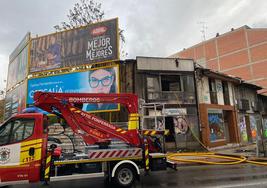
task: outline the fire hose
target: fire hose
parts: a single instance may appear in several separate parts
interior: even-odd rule
[[[189,163],[207,164],[212,165],[231,165],[243,163],[247,163],[266,166],[267,164],[267,162],[262,162],[262,159],[257,158],[252,160],[244,156],[234,155],[229,155],[217,153],[207,152],[199,152],[191,153],[193,152],[189,152],[187,153],[171,153],[167,155],[168,160],[173,161],[171,162],[182,163],[180,162]],[[204,158],[205,156],[205,159],[204,160],[198,159],[187,158],[187,157]],[[217,160],[220,159],[224,161],[210,161],[206,159],[215,159]]]
[[[170,161],[178,163],[184,162],[185,163],[196,163],[200,164],[217,165],[231,165],[243,163],[248,163],[258,165],[262,165],[267,166],[267,161],[267,160],[258,158],[250,159],[248,157],[240,155],[232,155],[210,152],[208,148],[199,140],[197,136],[195,136],[193,131],[192,131],[190,126],[188,126],[189,130],[197,141],[207,152],[191,152],[175,153],[171,153],[167,155],[167,159]],[[207,159],[215,159],[215,161],[210,160],[210,161]],[[204,158],[204,159],[201,160],[201,158]],[[196,159],[199,158],[200,158],[200,159]],[[266,162],[262,162],[265,161],[266,161]]]
[[[179,162],[196,163],[204,164],[221,165],[229,165],[238,164],[246,161],[247,159],[246,157],[242,156],[232,156],[214,153],[210,152],[205,152],[201,153],[197,152],[195,153],[191,153],[187,152],[189,153],[172,153],[167,156],[168,160],[175,162]],[[206,159],[205,160],[197,159],[189,159],[185,157],[206,157]],[[207,158],[214,159],[225,160],[223,161],[216,162],[214,161],[210,161],[206,160]],[[227,160],[229,161],[224,161]]]

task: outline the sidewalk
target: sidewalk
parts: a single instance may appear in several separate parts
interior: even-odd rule
[[[244,146],[243,146],[239,144],[226,144],[228,145],[218,147],[210,148],[209,149],[208,153],[222,154],[223,155],[230,156],[232,155],[237,157],[238,159],[240,155],[241,158],[244,157],[251,159],[259,158],[260,157],[263,161],[267,161],[267,158],[263,158],[263,154],[259,155],[258,157],[256,151],[257,147],[256,144],[251,144]],[[190,155],[183,156],[183,154],[185,154],[188,152],[183,152],[179,153],[179,152],[176,154],[182,154],[182,156],[177,156],[175,157],[176,159],[195,160],[205,161],[213,163],[213,162],[218,163],[230,162],[234,160],[230,159],[224,158],[219,158],[207,155],[205,157],[205,153],[202,157],[203,152],[197,153],[199,152],[191,152],[187,153]],[[189,166],[193,165],[194,166],[203,165],[203,164],[195,162],[183,161],[176,161],[176,165],[186,166],[190,165]],[[197,155],[200,154],[199,156]]]
[[[209,148],[210,153],[211,152],[223,154],[233,155],[237,155],[249,157],[255,157],[257,156],[256,147],[257,147],[256,144],[251,144],[243,146],[239,144],[227,144],[227,145],[219,147],[211,148]]]

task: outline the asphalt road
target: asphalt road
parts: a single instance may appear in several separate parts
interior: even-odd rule
[[[146,176],[142,175],[141,180],[136,182],[133,187],[140,188],[155,188],[164,187],[169,188],[173,187],[188,188],[194,187],[198,188],[203,187],[219,187],[217,188],[244,187],[246,188],[251,187],[267,187],[267,166],[260,166],[245,164],[240,165],[214,166],[203,166],[179,167],[177,171],[171,170],[150,173],[150,175]],[[59,182],[51,182],[49,186],[40,185],[40,184],[23,185],[9,186],[15,188],[24,188],[29,187],[33,188],[38,187],[57,188],[61,187],[66,188],[106,188],[103,178],[89,178],[91,179],[75,180]]]

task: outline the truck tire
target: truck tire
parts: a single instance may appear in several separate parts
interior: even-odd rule
[[[136,171],[132,166],[131,164],[124,164],[120,166],[119,166],[116,171],[113,179],[114,183],[120,187],[130,187],[134,182],[136,178]]]

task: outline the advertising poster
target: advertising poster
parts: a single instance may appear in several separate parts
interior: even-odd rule
[[[30,34],[28,33],[21,42],[18,46],[13,52],[10,56],[9,59],[10,60],[8,69],[7,86],[7,90],[11,89],[14,86],[18,83],[22,81],[26,78],[27,74],[28,56],[28,49],[29,51],[28,43],[30,39]]]
[[[23,83],[11,91],[7,92],[5,100],[5,111],[4,118],[7,119],[13,115],[18,113],[22,112],[22,111],[26,106],[26,82],[23,82]]]
[[[35,91],[53,92],[60,93],[119,93],[119,66],[113,66],[111,67],[106,67],[94,69],[88,71],[82,72],[77,72],[61,75],[52,76],[41,78],[28,79],[27,104],[28,105],[33,104],[33,96]],[[82,108],[83,110],[92,112],[113,111],[120,109],[118,104],[104,104],[84,104]]]
[[[45,71],[61,68],[97,63],[108,61],[119,60],[118,39],[118,19],[113,19],[106,21],[88,25],[88,26],[66,31],[53,34],[33,39],[32,41],[30,55],[31,53],[31,59],[29,69],[30,73]]]

